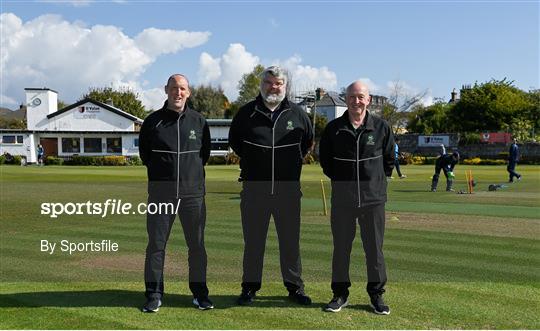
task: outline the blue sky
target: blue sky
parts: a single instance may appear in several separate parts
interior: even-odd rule
[[[187,75],[193,84],[205,83],[222,86],[231,101],[237,97],[236,84],[240,76],[259,63],[264,65],[281,64],[292,72],[296,91],[300,91],[320,86],[336,91],[359,78],[370,83],[374,94],[388,94],[391,83],[398,80],[410,94],[428,90],[424,103],[430,103],[435,98],[449,98],[451,90],[469,84],[507,77],[522,89],[539,88],[539,1],[394,1],[288,2],[208,1],[204,2],[160,1],[66,1],[60,2],[2,1],[1,105],[14,109],[23,99],[23,87],[48,87],[59,91],[59,99],[72,103],[91,86],[129,86],[138,91],[148,107],[158,106],[164,98],[162,87],[170,73],[180,72]]]

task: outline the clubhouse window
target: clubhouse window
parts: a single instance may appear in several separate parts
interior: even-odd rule
[[[122,150],[122,142],[121,137],[117,137],[115,138],[107,138],[107,144],[106,142],[107,148],[107,153],[110,153],[121,154]]]
[[[80,153],[80,138],[62,138],[62,152],[65,153]]]
[[[84,152],[87,153],[102,153],[102,139],[100,138],[84,138]]]
[[[23,136],[21,135],[3,135],[2,138],[2,143],[5,144],[22,144],[23,142]]]

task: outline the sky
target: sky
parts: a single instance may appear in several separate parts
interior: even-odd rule
[[[68,104],[74,103],[92,87],[128,87],[138,93],[147,109],[158,109],[165,99],[163,88],[170,74],[181,73],[189,78],[191,85],[209,84],[222,87],[230,101],[234,101],[238,95],[237,85],[243,74],[250,72],[257,64],[283,66],[291,72],[293,91],[299,93],[321,87],[327,90],[339,91],[355,80],[363,80],[370,86],[372,94],[388,95],[397,81],[406,95],[427,92],[422,102],[427,105],[440,98],[448,100],[452,89],[459,90],[462,85],[506,78],[523,90],[539,89],[540,46],[539,1],[311,1],[173,1],[89,1],[0,1],[0,106],[15,109],[24,101],[24,87],[46,87],[59,92],[59,99]]]

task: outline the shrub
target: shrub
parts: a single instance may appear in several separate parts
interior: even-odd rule
[[[138,156],[134,155],[136,156],[132,156],[128,157],[127,161],[128,165],[136,166],[140,166],[143,165],[142,159]]]
[[[229,165],[238,165],[240,162],[240,157],[236,154],[234,152],[230,152],[225,156],[226,164]]]
[[[398,159],[400,164],[403,165],[413,164],[413,156],[411,153],[405,152],[401,152]]]
[[[227,164],[227,161],[226,156],[210,156],[210,157],[207,163],[209,165],[223,165]]]
[[[0,165],[5,164],[6,162],[6,157],[4,155],[0,155]]]
[[[13,158],[13,163],[11,164],[20,165],[21,163],[21,159],[22,161],[23,156],[19,155],[14,155]]]
[[[477,144],[481,143],[481,137],[479,133],[473,132],[468,132],[463,134],[462,134],[459,141],[459,145],[461,146],[468,145]]]
[[[102,165],[111,166],[125,166],[129,164],[125,156],[85,156],[73,155],[70,159],[66,160],[63,164],[68,165],[97,166],[104,166]]]
[[[303,160],[303,164],[315,164],[317,162],[315,156],[310,152],[305,156]]]
[[[506,160],[496,159],[482,159],[478,157],[474,157],[476,158],[464,159],[463,158],[462,163],[466,165],[502,165],[506,164]]]
[[[508,159],[509,157],[509,152],[502,152],[498,154],[498,157],[502,159]]]
[[[45,164],[48,165],[62,165],[64,161],[62,158],[51,156],[47,156],[45,159]]]
[[[103,157],[102,158],[102,165],[109,166],[126,166],[128,163],[125,156],[105,156]]]

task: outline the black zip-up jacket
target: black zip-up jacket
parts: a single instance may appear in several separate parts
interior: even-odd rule
[[[391,176],[394,165],[395,154],[394,149],[394,139],[392,131],[385,120],[367,113],[364,126],[359,127],[360,133],[356,133],[350,123],[347,110],[342,116],[328,123],[322,135],[319,148],[321,166],[324,172],[332,180],[332,203],[337,205],[351,207],[362,207],[386,202],[387,198],[387,177]]]
[[[311,147],[313,140],[313,130],[312,125],[307,115],[300,106],[288,101],[286,97],[275,111],[274,120],[272,120],[272,112],[265,106],[260,95],[255,99],[242,107],[233,119],[229,133],[229,143],[235,153],[241,157],[241,178],[247,182],[261,182],[262,187],[271,194],[275,194],[279,191],[278,186],[284,187],[284,182],[297,182],[298,188],[303,158]]]
[[[453,170],[458,161],[454,159],[452,154],[445,154],[441,156],[436,160],[436,166],[442,169],[445,173],[449,172]]]
[[[144,121],[139,136],[139,154],[147,168],[148,180],[148,193],[153,196],[184,198],[189,197],[202,197],[205,193],[205,175],[204,166],[209,159],[211,146],[210,130],[204,116],[192,109],[186,107],[182,113],[167,109],[167,101],[163,108],[150,114]]]

